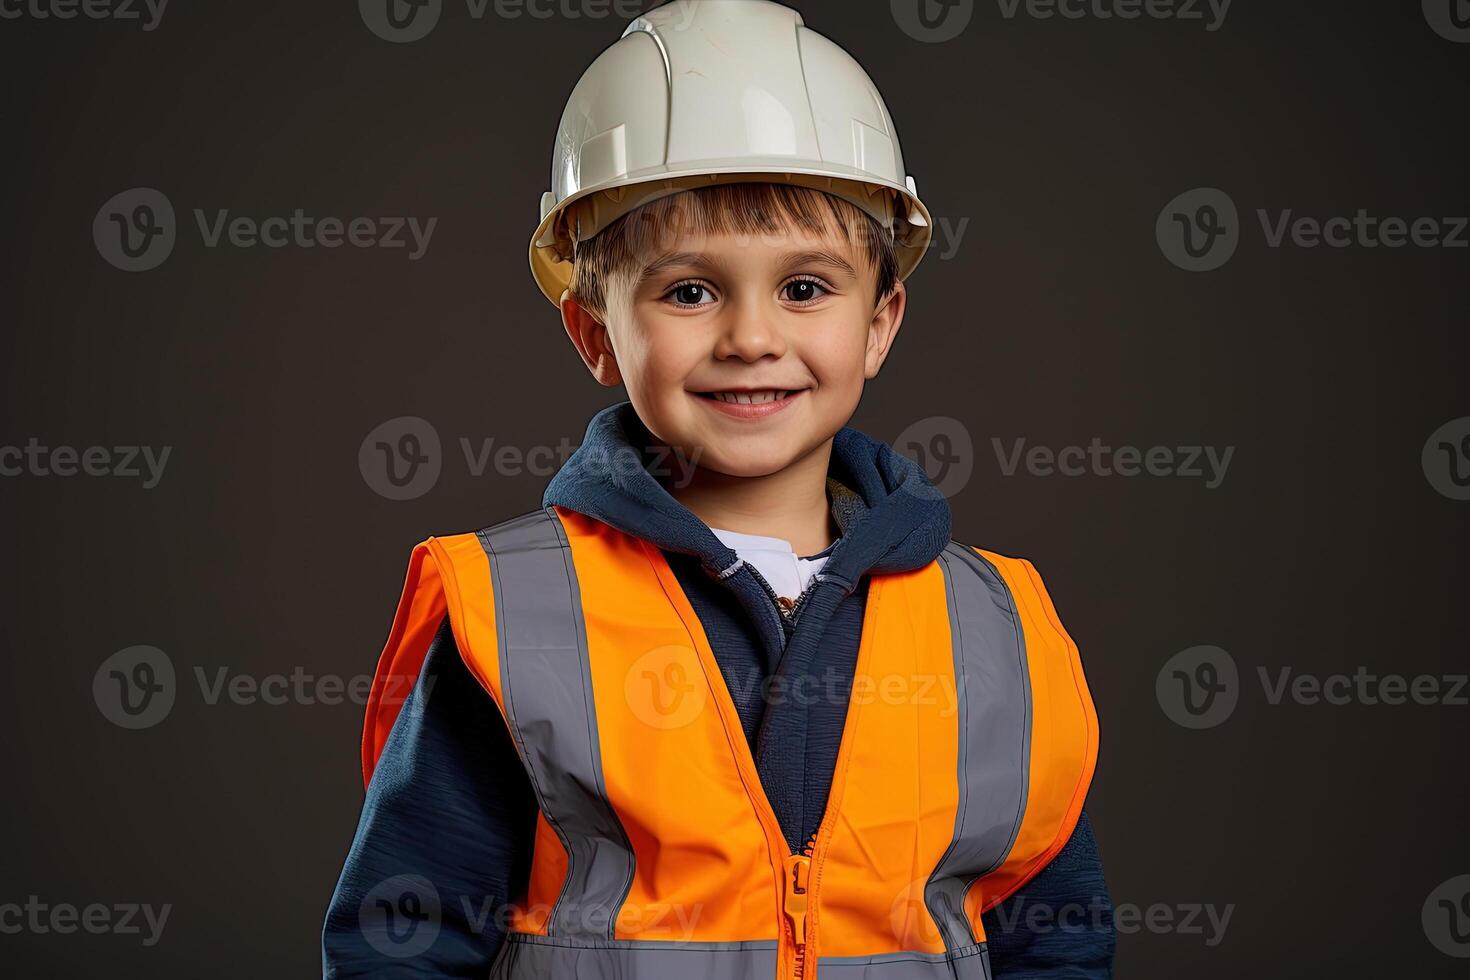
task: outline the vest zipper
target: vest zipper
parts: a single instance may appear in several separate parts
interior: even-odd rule
[[[803,853],[789,855],[786,862],[784,910],[792,925],[795,948],[795,966],[793,976],[796,980],[801,980],[804,974],[806,946],[806,930],[807,896],[809,881],[810,857]]]
[[[801,852],[790,854],[786,860],[784,910],[793,927],[795,950],[794,980],[802,980],[806,975],[807,933],[806,926],[810,880],[810,865],[818,830],[808,838]]]
[[[806,841],[801,851],[788,856],[785,862],[783,897],[783,912],[792,925],[795,950],[793,980],[804,980],[807,976],[807,937],[806,924],[811,861],[820,826]],[[821,581],[820,572],[815,575],[807,586],[795,600],[778,595],[759,571],[752,563],[746,562],[746,566],[771,600],[785,624],[791,627],[802,605]]]

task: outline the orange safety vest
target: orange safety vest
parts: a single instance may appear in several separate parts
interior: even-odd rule
[[[396,716],[402,690],[416,679],[430,641],[447,613],[462,658],[504,715],[540,806],[525,901],[516,901],[491,977],[506,980],[575,977],[596,980],[787,980],[947,980],[991,977],[981,914],[1015,892],[1059,853],[1078,819],[1096,762],[1099,728],[1078,655],[1031,563],[953,543],[922,569],[871,576],[852,691],[824,818],[806,850],[792,855],[762,788],[739,718],[700,622],[659,548],[569,509],[551,506],[472,534],[429,539],[416,548],[367,711],[362,764],[368,781]]]

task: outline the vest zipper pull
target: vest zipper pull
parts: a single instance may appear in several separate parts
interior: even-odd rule
[[[807,889],[810,858],[803,854],[793,854],[786,858],[786,883],[784,909],[794,928],[795,942],[798,947],[798,962],[800,960],[806,940]]]

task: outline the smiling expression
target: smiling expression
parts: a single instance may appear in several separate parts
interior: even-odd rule
[[[701,466],[736,477],[758,477],[777,472],[825,445],[852,418],[867,380],[877,375],[901,323],[907,294],[901,281],[878,305],[874,303],[876,275],[863,251],[834,226],[821,233],[794,227],[760,235],[691,231],[608,284],[606,327],[568,295],[562,301],[567,330],[594,375],[604,384],[624,384],[638,415],[653,435]]]

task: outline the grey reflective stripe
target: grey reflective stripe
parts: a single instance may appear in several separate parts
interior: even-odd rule
[[[818,976],[824,980],[992,980],[986,944],[980,943],[938,954],[915,952],[899,952],[867,956],[833,957],[818,957]]]
[[[490,980],[641,980],[770,980],[777,972],[778,947],[775,941],[726,942],[622,941],[571,940],[512,932],[505,940],[490,973]],[[819,957],[817,975],[828,980],[990,980],[991,974],[985,944],[976,944],[944,954],[901,952],[869,956]]]
[[[500,686],[509,724],[545,818],[559,836],[569,856],[567,876],[548,923],[549,936],[610,938],[633,876],[634,856],[625,832],[606,797],[580,593],[568,543],[559,518],[548,508],[477,532],[490,562],[499,660]]]
[[[777,972],[777,943],[773,941],[726,942],[622,941],[576,941],[513,932],[508,935],[491,969],[490,980],[690,980],[771,980]]]
[[[976,943],[974,931],[964,908],[963,897],[974,880],[1000,867],[1012,849],[1024,814],[1028,789],[1031,712],[1031,694],[1024,638],[1011,592],[995,567],[971,549],[951,541],[939,557],[945,580],[953,645],[957,703],[959,796],[953,841],[926,883],[925,901],[950,951]]]

